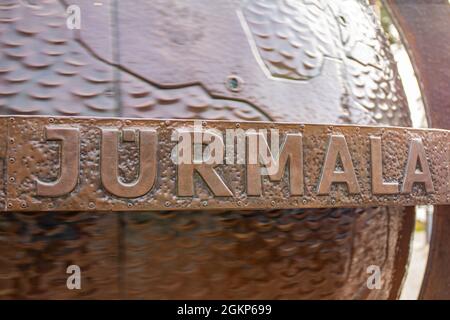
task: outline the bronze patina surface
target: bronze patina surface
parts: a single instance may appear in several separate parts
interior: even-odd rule
[[[70,4],[79,5],[82,13],[81,30],[69,30],[66,25],[68,1],[33,1],[5,0],[0,7],[0,114],[5,115],[27,115],[184,119],[284,122],[411,126],[405,95],[389,46],[376,16],[364,1],[352,0],[244,1],[168,0],[102,1],[101,7],[88,0],[72,0]],[[282,298],[324,298],[335,299],[358,298],[394,298],[398,296],[406,266],[414,220],[413,208],[393,207],[302,209],[229,210],[155,211],[103,212],[98,207],[77,211],[39,211],[21,207],[19,202],[18,208],[27,212],[9,211],[0,213],[0,298],[7,298]],[[26,158],[27,164],[46,164],[36,176],[42,184],[53,183],[58,176],[59,141],[45,141],[43,127],[38,125],[34,134],[46,158]],[[93,129],[90,141],[80,136],[80,145],[92,145],[91,154],[80,153],[81,162],[90,169],[80,173],[99,184],[101,174],[99,129]],[[131,177],[123,183],[133,183],[138,158],[126,160],[128,155],[136,155],[134,144],[126,142],[130,151],[119,149],[119,175]],[[66,267],[76,263],[82,271],[82,290],[67,290]],[[370,264],[380,266],[382,273],[382,290],[367,289],[367,268]],[[30,177],[20,190],[31,204],[36,184]],[[109,200],[104,189],[95,190],[83,181],[76,185],[93,189],[88,198]],[[28,175],[19,166],[21,160],[15,162],[19,179]],[[320,152],[325,153],[326,135],[322,132]],[[407,149],[410,137],[405,134],[403,148]],[[121,187],[116,185],[109,191],[120,192]],[[203,184],[197,190],[209,193]],[[113,123],[108,129],[120,129]],[[368,139],[362,146],[368,151]],[[124,132],[125,141],[132,136]],[[16,150],[26,155],[29,150]],[[305,186],[316,185],[306,181]]]
[[[8,147],[3,160],[6,165],[5,211],[72,211],[87,210],[122,211],[216,209],[242,209],[352,207],[388,205],[450,204],[449,182],[450,148],[449,132],[445,130],[425,130],[404,128],[250,122],[165,120],[37,117],[2,117],[1,121],[8,131],[1,138]],[[195,132],[199,133],[198,144],[202,157],[198,159],[187,158],[179,164],[173,156],[175,148],[192,147],[188,152],[195,153]],[[275,149],[269,142],[275,132],[279,135],[279,157],[272,155],[273,171],[268,171],[272,164],[259,158]],[[182,141],[175,133],[188,132],[193,141]],[[252,140],[252,136],[269,131],[273,133],[262,140]],[[206,152],[213,146],[217,157],[213,159]],[[237,149],[242,142],[242,150]],[[250,158],[259,153],[259,157]]]

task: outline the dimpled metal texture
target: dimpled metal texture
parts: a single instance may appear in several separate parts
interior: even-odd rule
[[[321,125],[269,122],[202,121],[201,127],[206,133],[213,128],[218,135],[238,127],[243,131],[258,130],[278,130],[283,148],[281,154],[291,153],[288,165],[282,166],[286,172],[278,178],[251,171],[251,164],[223,163],[212,166],[204,164],[198,166],[198,172],[185,171],[187,166],[173,162],[173,152],[180,143],[173,139],[174,132],[195,127],[196,120],[167,120],[112,118],[31,117],[9,116],[7,120],[8,136],[4,137],[8,142],[6,169],[7,182],[5,211],[78,211],[83,209],[102,211],[193,210],[253,210],[271,208],[283,209],[388,206],[405,206],[441,204],[450,204],[450,192],[448,188],[450,156],[449,131],[434,129],[410,129],[394,127],[355,126],[343,125]],[[139,137],[139,143],[119,140],[113,141],[101,134],[106,130],[113,130],[125,140],[127,132],[135,133],[131,128],[154,131],[154,156],[140,158],[150,149],[144,145],[152,138]],[[64,141],[60,144],[46,139],[52,130],[69,130],[80,137],[74,141]],[[354,180],[333,184],[339,178],[333,178],[336,166],[345,167],[345,171],[353,173]],[[417,178],[417,145],[423,150],[421,164],[425,173],[422,178]],[[395,184],[393,191],[387,191],[377,185],[377,177]],[[324,164],[333,152],[339,152],[342,164]],[[336,139],[342,139],[347,147],[349,161],[345,163],[345,151],[336,147]],[[251,187],[255,184],[249,175],[253,175],[262,187],[256,194]],[[122,183],[128,183],[127,193],[115,187],[119,178]],[[291,150],[294,135],[301,144],[301,150]],[[147,181],[142,188],[133,188],[133,183],[140,184],[139,180]],[[207,174],[208,168],[219,177],[214,180]],[[379,149],[374,148],[373,137],[379,139]],[[227,188],[227,193],[219,194],[221,184]],[[188,185],[187,195],[181,189],[184,184]],[[42,191],[42,184],[51,183],[46,190]],[[303,155],[303,160],[295,160],[298,153]],[[376,154],[380,155],[381,164],[376,161]],[[302,186],[296,191],[298,179]],[[74,158],[72,164],[67,161],[68,157]],[[77,150],[70,156],[70,150]],[[247,148],[251,144],[247,138]]]
[[[5,0],[0,6],[0,110],[2,114],[106,116],[284,121],[348,124],[410,125],[405,96],[388,45],[375,16],[365,2],[355,0],[335,1],[289,0],[279,1],[161,1],[103,1],[103,6],[94,6],[92,1],[71,1],[82,9],[81,30],[70,30],[65,26],[65,1],[23,1]],[[336,299],[397,297],[406,265],[413,222],[413,212],[400,208],[379,208],[367,209],[302,209],[292,210],[148,212],[8,213],[0,215],[0,298],[239,298],[325,298]],[[82,273],[82,290],[67,290],[65,269],[72,264],[80,265]],[[366,268],[377,264],[382,270],[382,290],[368,290]],[[4,187],[7,177],[3,177],[0,187],[0,207]],[[133,169],[124,164],[121,169],[124,176]],[[0,141],[0,158],[5,153]]]

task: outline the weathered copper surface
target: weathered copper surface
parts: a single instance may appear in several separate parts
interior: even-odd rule
[[[334,1],[166,1],[101,1],[103,6],[95,6],[91,0],[70,1],[82,8],[82,30],[68,30],[65,26],[65,2],[52,0],[28,3],[17,0],[7,0],[0,9],[0,110],[1,114],[169,118],[247,121],[293,121],[307,123],[411,125],[405,97],[389,47],[376,18],[366,5],[356,0]],[[173,213],[165,211],[114,213],[8,212],[0,215],[0,296],[28,298],[103,298],[107,297],[170,298],[395,298],[398,294],[405,268],[414,216],[412,210],[395,207],[372,208],[221,211],[196,210]],[[70,264],[80,264],[86,286],[80,291],[67,291],[65,267]],[[383,274],[381,290],[368,290],[366,269],[370,265],[380,265]],[[121,172],[131,171],[126,165]]]
[[[205,157],[209,147],[216,143],[215,153],[219,155],[212,163],[206,158],[190,159],[188,163],[175,163],[176,159],[172,158],[173,151],[181,143],[174,134],[178,132],[194,131],[196,121],[67,118],[47,117],[3,117],[2,122],[9,132],[0,138],[7,142],[6,163],[6,211],[63,211],[95,210],[120,211],[218,209],[242,209],[348,207],[359,207],[385,205],[448,204],[450,200],[448,185],[450,169],[450,139],[448,131],[354,126],[311,125],[280,123],[213,121],[196,122],[202,135],[214,133],[218,140],[206,141],[207,137],[200,137],[201,156]],[[243,136],[246,154],[240,155],[236,136],[227,141],[227,131],[233,133],[237,129],[253,134],[265,129],[280,134],[279,166],[264,174],[262,168],[271,169],[271,163],[264,164],[259,158],[252,161],[249,157],[258,153],[258,149],[252,150],[251,135]],[[275,150],[265,142],[264,151]],[[237,153],[225,159],[230,149]],[[194,139],[185,146],[195,148]],[[239,164],[235,159],[240,156],[246,159]]]
[[[449,68],[450,54],[450,4],[444,0],[425,1],[421,0],[412,2],[402,1],[388,1],[391,12],[400,29],[413,60],[414,67],[417,72],[425,102],[430,125],[437,128],[450,129],[450,72]],[[449,245],[450,241],[449,233],[450,227],[450,206],[435,206],[433,218],[433,230],[426,273],[424,277],[420,298],[425,299],[450,299],[450,275],[449,271],[450,255]]]

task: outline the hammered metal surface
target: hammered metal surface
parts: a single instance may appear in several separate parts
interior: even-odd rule
[[[246,188],[249,184],[245,177],[249,169],[248,165],[223,163],[215,165],[213,170],[218,173],[219,182],[194,173],[184,175],[172,159],[172,153],[178,142],[172,138],[175,130],[193,128],[195,121],[120,119],[96,119],[45,117],[9,117],[8,136],[3,137],[9,141],[7,156],[7,211],[73,211],[91,209],[108,211],[191,210],[293,208],[354,207],[389,205],[446,204],[450,195],[448,191],[449,141],[449,132],[444,130],[428,130],[387,127],[308,125],[266,122],[239,122],[239,128],[243,130],[279,130],[281,145],[288,134],[302,134],[303,162],[288,165],[279,182],[261,174],[263,189],[260,194],[251,195]],[[73,163],[80,171],[68,173],[79,177],[72,188],[55,196],[39,194],[36,181],[54,181],[63,176],[62,158],[67,151],[56,143],[44,139],[45,127],[49,128],[49,123],[52,128],[65,128],[70,127],[80,133],[80,143],[68,145],[69,150],[80,150],[80,160]],[[99,147],[102,142],[101,128],[117,128],[124,131],[132,128],[153,129],[157,135],[155,156],[143,161],[137,156],[145,150],[139,150],[136,143],[119,143],[117,154],[107,155]],[[349,152],[351,169],[356,180],[345,183],[331,183],[325,192],[320,191],[320,185],[332,175],[339,161],[335,160],[327,172],[325,158],[334,150],[329,137],[344,137]],[[106,181],[99,176],[114,174],[115,169],[101,163],[102,157],[117,157],[122,153],[122,162],[116,165],[121,168],[118,179],[131,183],[141,176],[155,176],[147,190],[137,195],[121,196],[108,189],[111,180]],[[391,194],[374,192],[373,187],[374,181],[372,169],[381,165],[374,162],[371,155],[371,136],[381,137],[382,180],[398,183],[397,190]],[[431,188],[412,179],[411,191],[405,188],[409,172],[415,172],[417,163],[408,164],[414,140],[418,138],[428,160],[420,163],[422,170],[429,167]],[[229,121],[203,121],[203,130],[213,129],[224,136],[227,129],[235,129],[238,123]],[[293,194],[290,177],[298,167],[302,167],[301,181],[304,185],[299,195]],[[180,195],[180,183],[192,177],[193,197]],[[231,191],[230,196],[218,196],[214,191],[221,180]],[[139,170],[143,165],[155,164],[156,170]],[[55,188],[64,189],[63,183]],[[223,146],[221,153],[226,154]]]
[[[394,63],[381,29],[364,3],[360,1],[288,1],[291,6],[307,7],[308,12],[290,10],[281,20],[296,14],[309,20],[327,21],[323,33],[336,26],[333,20],[341,21],[339,41],[335,41],[338,58],[325,56],[319,72],[309,79],[275,79],[267,76],[251,44],[255,37],[246,32],[240,15],[247,7],[257,5],[257,1],[133,1],[132,7],[124,1],[103,1],[103,7],[94,9],[91,1],[70,1],[80,5],[83,15],[82,29],[77,32],[67,30],[62,19],[66,3],[51,0],[24,7],[19,1],[7,0],[1,7],[0,41],[1,45],[0,91],[5,91],[0,98],[1,114],[98,115],[125,115],[130,117],[227,119],[232,120],[269,120],[311,122],[410,125],[405,99]],[[223,222],[214,222],[217,216],[206,211],[190,213],[199,221],[194,227],[179,214],[160,212],[96,215],[94,224],[103,225],[101,231],[78,223],[74,233],[92,244],[88,251],[75,257],[76,261],[111,261],[107,257],[119,257],[107,270],[93,262],[90,275],[98,290],[82,291],[83,297],[96,298],[107,296],[144,298],[178,297],[182,298],[249,297],[265,294],[273,297],[396,298],[404,271],[404,257],[408,255],[410,228],[413,215],[400,209],[377,208],[373,209],[342,209],[275,211],[272,216],[267,212],[223,213]],[[64,268],[51,274],[36,273],[31,279],[20,263],[12,258],[18,254],[26,260],[48,251],[43,242],[31,242],[28,237],[19,238],[30,250],[9,246],[10,239],[20,228],[20,222],[6,218],[19,213],[0,215],[0,244],[7,260],[2,260],[2,297],[57,297],[66,287],[58,282],[64,274]],[[366,267],[383,261],[383,290],[366,291]],[[309,49],[321,36],[305,28],[301,36],[303,47]],[[249,228],[263,228],[268,224],[276,231],[271,233],[258,232],[253,241],[245,242]],[[222,265],[215,276],[208,276],[198,270],[214,274],[214,270],[201,261],[211,261],[210,256],[216,257]],[[258,280],[246,280],[252,277],[251,259],[260,270],[272,266],[269,273],[259,272]],[[291,218],[301,215],[300,224],[279,224],[276,215]],[[36,224],[38,213],[32,213],[30,227],[44,235],[49,231]],[[107,247],[96,245],[104,237],[113,239],[117,231],[118,244]],[[47,62],[40,68],[29,68],[33,55]],[[36,282],[52,284],[46,294],[30,285]],[[240,80],[237,90],[229,90],[229,76],[238,76]],[[25,293],[14,287],[20,277],[31,289]],[[62,34],[60,47],[53,45],[49,33]],[[71,65],[72,52],[89,67]],[[10,82],[12,74],[23,74],[27,82]],[[247,227],[248,213],[256,217],[257,227]],[[41,89],[39,80],[51,85],[58,85],[57,90]],[[21,32],[23,22],[30,23],[33,34]],[[63,226],[68,216],[59,214],[56,226]],[[275,261],[251,256],[259,250]],[[44,103],[36,90],[53,95]],[[377,68],[370,62],[379,54],[381,67]],[[66,264],[61,255],[53,255],[54,262]],[[227,259],[222,258],[228,245],[232,248]],[[83,248],[79,241],[68,241],[76,247]],[[259,14],[256,19],[267,21],[265,14]],[[281,286],[271,280],[283,278]],[[291,250],[297,254],[283,259]],[[192,261],[186,269],[183,260]],[[202,283],[204,290],[198,290],[198,282]],[[150,266],[145,258],[156,264]],[[200,251],[206,247],[213,251]],[[340,12],[346,13],[343,20]]]
[[[131,8],[123,2],[118,2],[118,32],[128,36],[119,38],[118,44],[120,52],[117,62],[124,71],[146,80],[149,86],[156,86],[163,89],[189,87],[198,82],[212,95],[245,102],[269,116],[272,120],[329,123],[379,122],[394,125],[404,125],[409,123],[407,106],[395,66],[391,63],[393,59],[381,29],[373,14],[360,1],[294,1],[290,0],[274,1],[191,1],[168,5],[167,1],[153,1],[151,6],[145,1],[139,0]],[[238,75],[243,82],[239,91],[234,93],[229,91],[224,83],[230,75]],[[165,106],[157,106],[140,116],[173,118]],[[137,44],[145,36],[152,45],[135,49]],[[124,115],[135,116],[135,111],[124,106]],[[182,117],[183,111],[179,109],[174,118]],[[91,46],[89,39],[81,39],[87,46]],[[321,106],[318,113],[317,105]]]
[[[41,114],[113,116],[117,113],[116,99],[114,93],[114,69],[91,56],[76,40],[74,30],[69,30],[66,26],[66,18],[64,6],[57,1],[41,1],[28,5],[23,1],[15,0],[1,5],[0,42],[0,108],[3,114]]]
[[[369,292],[360,292],[357,283],[366,281],[365,271],[352,266],[353,261],[379,265],[383,268],[391,268],[392,260],[387,261],[386,253],[390,240],[383,229],[387,227],[388,217],[381,210],[324,209],[320,210],[288,210],[240,212],[212,212],[207,215],[197,212],[185,212],[181,215],[166,213],[127,214],[127,286],[129,295],[174,299],[179,298],[271,299],[326,298],[331,299],[366,298]],[[368,241],[369,233],[378,238],[377,242]],[[151,246],[142,247],[142,243],[152,242]],[[141,283],[154,289],[148,291]],[[385,283],[388,292],[389,278]],[[154,269],[155,264],[162,267]],[[402,215],[400,211],[394,214]]]

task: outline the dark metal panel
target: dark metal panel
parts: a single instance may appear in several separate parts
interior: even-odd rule
[[[118,260],[118,227],[116,214],[89,213],[85,212],[65,213],[55,213],[33,212],[31,213],[10,213],[0,216],[0,250],[2,254],[0,258],[0,299],[88,299],[92,298],[101,299],[113,299],[119,297]],[[66,284],[69,275],[66,271],[69,265],[76,265],[80,267],[81,273],[81,290],[69,290]]]
[[[378,264],[389,269],[390,261],[384,265],[387,259],[387,246],[392,245],[387,238],[387,215],[382,215],[380,210],[374,209],[356,212],[350,209],[286,210],[234,212],[208,212],[202,211],[177,213],[159,212],[139,214],[135,213],[127,214],[125,233],[127,241],[126,262],[126,286],[128,295],[137,297],[175,299],[197,298],[202,299],[321,299],[366,298],[370,293],[359,293],[358,289],[366,277],[364,264]],[[376,293],[382,295],[388,290]]]

